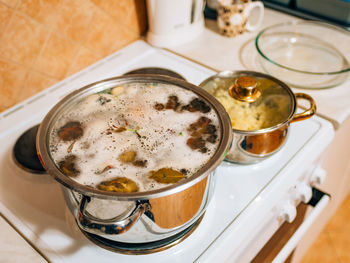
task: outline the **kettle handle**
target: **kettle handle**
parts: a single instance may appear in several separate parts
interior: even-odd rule
[[[256,21],[255,24],[250,24],[250,20],[248,19],[246,26],[247,31],[251,31],[250,32],[254,31],[259,28],[263,21],[264,15],[264,6],[262,2],[261,1],[257,1],[255,2],[249,2],[246,4],[246,8],[244,10],[244,15],[248,18],[252,13],[253,15],[252,10],[256,8],[258,11],[258,18],[255,20],[253,21]]]
[[[290,123],[294,122],[299,121],[305,120],[313,116],[316,112],[316,104],[313,98],[307,94],[303,93],[295,93],[296,100],[297,99],[304,99],[309,101],[310,105],[310,107],[306,110],[303,112],[295,114]]]
[[[192,0],[191,11],[191,19],[190,23],[192,24],[198,21],[203,17],[204,5],[204,1],[202,0]]]
[[[78,224],[81,229],[87,232],[94,234],[112,235],[116,235],[121,234],[129,230],[139,219],[143,214],[149,210],[149,204],[145,203],[138,203],[134,210],[125,218],[118,220],[116,218],[106,219],[101,219],[93,216],[86,211],[87,206],[91,199],[90,197],[83,195],[79,205],[79,208],[75,214],[76,219]]]

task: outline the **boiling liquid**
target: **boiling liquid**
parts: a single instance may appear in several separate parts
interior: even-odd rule
[[[75,168],[79,171],[78,175],[72,178],[81,184],[95,187],[102,182],[118,177],[126,177],[137,183],[140,192],[156,189],[169,185],[158,183],[149,177],[151,172],[164,168],[169,168],[179,171],[185,171],[186,177],[191,176],[213,156],[218,146],[220,132],[217,113],[212,109],[206,113],[195,111],[166,109],[162,110],[156,109],[155,104],[166,104],[170,96],[177,96],[180,105],[186,105],[199,96],[192,92],[173,85],[163,84],[136,83],[124,85],[109,92],[112,94],[100,93],[87,96],[68,109],[55,124],[50,137],[50,147],[51,155],[57,166],[68,156],[75,156],[74,162]],[[187,144],[187,140],[191,137],[188,127],[204,116],[210,120],[210,124],[216,126],[218,138],[213,142],[205,142],[206,152],[192,149]],[[80,122],[84,134],[75,140],[65,141],[58,136],[59,129],[69,122]],[[121,161],[119,156],[128,151],[136,152],[135,160],[145,163],[139,166]]]

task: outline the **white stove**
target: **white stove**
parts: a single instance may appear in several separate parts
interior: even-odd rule
[[[252,165],[236,165],[224,163],[216,170],[216,187],[213,198],[207,209],[204,217],[195,231],[181,243],[163,251],[145,255],[128,255],[111,252],[96,245],[87,239],[78,228],[64,200],[59,184],[46,174],[31,174],[16,166],[12,157],[12,149],[18,137],[25,131],[40,122],[53,105],[70,92],[92,82],[125,73],[133,69],[145,67],[161,67],[170,69],[180,74],[193,84],[197,84],[217,72],[165,50],[154,48],[140,40],[31,98],[1,114],[0,119],[0,213],[50,262],[162,262],[231,262],[249,260],[255,255],[284,220],[293,220],[295,205],[301,197],[307,195],[310,184],[320,180],[318,170],[318,158],[333,138],[333,128],[329,122],[317,116],[305,121],[291,124],[288,140],[280,152],[261,163]],[[266,235],[266,229],[271,230]]]

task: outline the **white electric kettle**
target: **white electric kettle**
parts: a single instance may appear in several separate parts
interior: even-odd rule
[[[149,30],[147,33],[146,40],[152,45],[159,47],[168,47],[181,44],[191,40],[198,36],[204,30],[204,20],[203,16],[204,0],[147,0],[147,7]]]

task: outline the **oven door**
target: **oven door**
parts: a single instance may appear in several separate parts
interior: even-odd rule
[[[293,256],[293,252],[298,243],[312,224],[315,222],[320,214],[327,205],[330,199],[330,196],[315,188],[312,188],[312,197],[308,203],[300,203],[297,207],[297,214],[295,218],[291,223],[285,222],[279,227],[275,233],[267,242],[255,257],[250,262],[271,262],[275,263],[284,262],[291,262]],[[313,207],[312,211],[305,217],[307,209],[309,206]]]

